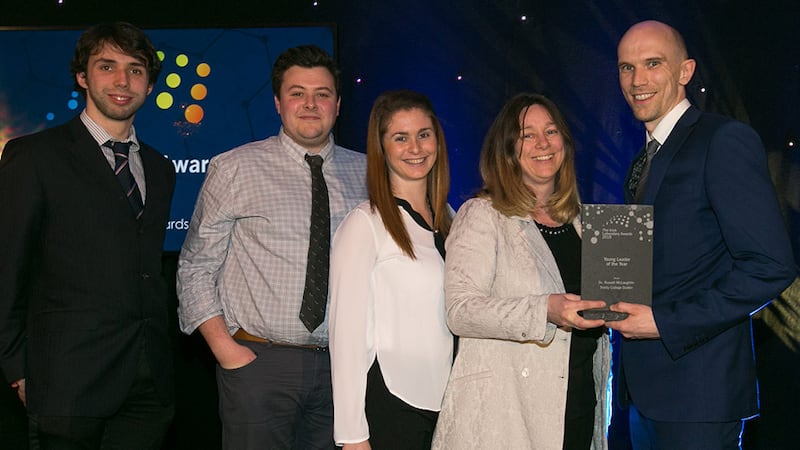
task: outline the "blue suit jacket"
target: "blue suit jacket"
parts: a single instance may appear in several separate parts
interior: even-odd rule
[[[790,243],[767,168],[766,153],[757,134],[748,126],[721,116],[704,113],[693,107],[685,112],[652,161],[641,203],[654,205],[653,311],[661,340],[622,340],[622,378],[630,399],[647,418],[665,421],[732,421],[756,414],[758,406],[754,358],[752,348],[750,314],[771,300],[792,282],[796,274]],[[633,195],[629,188],[630,170],[624,185],[626,200],[632,202]]]

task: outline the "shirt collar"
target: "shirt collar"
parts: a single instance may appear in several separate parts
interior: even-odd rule
[[[683,114],[691,105],[688,99],[685,98],[670,110],[659,123],[654,130],[652,134],[647,133],[647,142],[655,138],[662,146]]]
[[[106,145],[104,144],[110,140],[118,141],[113,137],[87,114],[85,108],[80,115],[81,120],[95,141],[101,146]],[[122,142],[131,142],[130,151],[139,151],[140,145],[138,142],[136,135],[135,128],[131,125],[130,135]]]
[[[433,231],[429,225],[425,221],[423,217],[416,211],[412,207],[409,202],[404,199],[398,197],[394,197],[396,204],[405,210],[419,226],[429,231]]]
[[[290,150],[290,152],[296,160],[302,164],[306,164],[304,159],[306,154],[316,154],[322,157],[324,161],[328,161],[333,156],[334,140],[333,134],[331,133],[327,144],[317,153],[313,153],[293,140],[292,138],[285,133],[283,126],[280,127],[279,138],[282,145],[286,148]]]
[[[442,259],[444,259],[446,254],[443,235],[440,232],[432,230],[425,221],[423,217],[411,207],[411,205],[404,199],[394,196],[396,204],[406,211],[418,225],[424,229],[433,233],[434,240],[434,244]]]

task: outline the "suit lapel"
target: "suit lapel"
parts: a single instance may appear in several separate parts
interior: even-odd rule
[[[701,112],[696,108],[690,107],[679,120],[651,162],[645,190],[642,196],[642,203],[649,204],[654,204],[659,188],[672,160],[678,151],[682,148],[683,144],[692,131],[695,125],[701,116]]]
[[[159,161],[155,159],[164,159],[161,155],[140,141],[140,155],[144,170],[146,189],[147,194],[142,219],[143,224],[151,222],[153,211],[158,210],[157,206],[164,200],[165,194],[168,190],[164,177],[160,176],[157,170]]]
[[[76,168],[76,173],[80,173],[88,183],[97,185],[97,190],[105,195],[114,198],[124,197],[125,194],[121,185],[109,163],[99,146],[78,116],[71,120],[68,124],[71,140],[67,149],[72,156],[72,160]],[[131,219],[135,221],[135,217],[128,203],[124,202],[117,202],[124,211],[129,214]],[[144,215],[147,215],[147,204],[145,204]],[[147,164],[144,170],[147,174]],[[148,194],[151,188],[148,184]],[[160,190],[157,185],[156,191]],[[143,156],[145,152],[141,152]]]
[[[71,141],[67,148],[71,154],[76,165],[78,173],[86,173],[86,179],[90,182],[99,184],[100,188],[110,193],[118,192],[122,194],[122,188],[107,160],[96,142],[78,116],[76,117],[67,124],[71,135]]]

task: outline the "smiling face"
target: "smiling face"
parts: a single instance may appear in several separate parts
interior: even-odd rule
[[[279,97],[274,98],[276,108],[281,119],[285,133],[296,142],[314,154],[318,152],[328,143],[329,136],[339,112],[340,101],[337,94],[333,75],[324,67],[317,67],[307,68],[299,66],[292,66],[284,72]]]
[[[625,99],[630,106],[635,117],[644,124],[647,131],[652,132],[664,116],[676,105],[686,97],[685,88],[694,73],[695,61],[687,58],[685,48],[677,32],[667,25],[653,21],[638,23],[629,29],[620,41],[618,48],[619,81]]]
[[[522,110],[519,116],[521,132],[516,144],[516,149],[520,166],[522,171],[522,182],[541,199],[548,197],[554,190],[556,177],[564,160],[564,142],[562,134],[546,108],[539,104],[534,104]]]
[[[436,162],[438,143],[431,116],[420,109],[415,108],[408,110],[399,110],[392,115],[385,132],[382,137],[382,145],[389,172],[389,178],[393,191],[397,192],[410,183],[420,182],[427,183],[427,177]]]
[[[86,72],[76,73],[76,82],[86,90],[86,113],[98,124],[115,137],[121,139],[127,138],[135,114],[142,105],[152,89],[145,64],[142,60],[124,53],[110,44],[105,44],[100,50],[89,57]]]

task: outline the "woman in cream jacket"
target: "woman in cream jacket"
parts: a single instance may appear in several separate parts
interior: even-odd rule
[[[497,117],[484,142],[481,157],[482,191],[459,209],[448,238],[445,283],[448,324],[453,333],[460,336],[458,353],[451,373],[433,443],[435,449],[606,449],[607,386],[610,361],[609,339],[603,321],[583,320],[577,311],[604,306],[604,302],[583,300],[570,293],[580,290],[580,236],[579,205],[573,165],[574,158],[572,140],[563,117],[551,101],[539,95],[521,94],[509,101]]]

